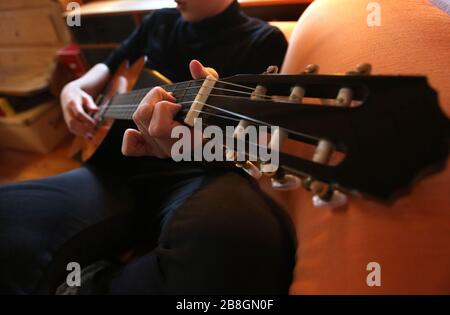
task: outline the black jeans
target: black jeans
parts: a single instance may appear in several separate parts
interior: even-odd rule
[[[115,257],[128,248],[137,247],[145,250],[138,258],[120,268],[108,282],[107,293],[116,294],[282,294],[287,293],[294,264],[295,244],[291,223],[286,214],[261,192],[254,181],[233,171],[208,170],[198,167],[187,167],[168,160],[149,159],[128,159],[128,165],[119,162],[118,167],[102,169],[94,166],[85,166],[57,176],[13,184],[0,187],[0,293],[27,294],[52,294],[58,285],[65,281],[67,274],[66,267],[69,262],[79,262],[82,268],[97,260]]]

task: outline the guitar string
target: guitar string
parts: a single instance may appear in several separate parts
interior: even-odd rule
[[[128,107],[133,108],[137,108],[137,104],[144,96],[140,95],[135,98],[134,104],[111,104],[106,110],[107,113],[111,113],[113,109],[118,108]],[[210,90],[218,90],[229,91],[235,93],[239,93],[247,95],[255,96],[259,98],[264,98],[270,100],[273,98],[267,95],[256,94],[240,91],[215,87]],[[220,97],[236,98],[247,99],[244,97],[242,97],[227,95],[211,94],[209,95]],[[172,91],[173,93],[177,91],[184,91],[192,89],[196,89],[199,87],[189,87],[183,88],[176,89]],[[202,95],[199,93],[195,94],[184,94],[181,98],[189,96]],[[118,95],[117,101],[119,101],[121,95]],[[237,84],[232,83],[232,85],[241,86]],[[128,94],[123,96],[128,97]],[[147,93],[147,90],[144,92]],[[224,82],[227,83],[229,82]]]
[[[205,103],[201,102],[198,102],[204,106],[217,110],[239,118],[239,120],[244,120],[249,121],[258,125],[261,125],[269,127],[273,126],[273,125],[263,121],[259,120],[237,113]],[[279,127],[281,129],[290,134],[310,139],[311,140],[316,141],[320,139],[318,139],[312,136],[299,132],[290,129]]]
[[[168,90],[173,87],[178,88],[178,86],[184,85],[188,85],[190,87],[192,83],[200,82],[205,80],[207,79],[199,79],[197,80],[193,80],[176,83],[159,85],[149,88],[145,88],[134,90],[121,94],[117,94],[116,97],[125,96],[132,96],[138,94],[146,95],[151,89],[158,86]],[[196,88],[200,86],[195,86],[191,88]]]
[[[206,79],[190,80],[191,81],[180,82],[178,83],[161,85],[160,87],[165,88],[170,88],[174,86],[175,86],[176,89],[178,86],[189,84],[189,88],[192,83],[195,83],[208,80],[212,80],[207,78]],[[253,91],[254,89],[255,88],[244,85],[229,82],[220,80],[213,80],[217,83],[221,83],[229,85],[246,89]],[[145,88],[141,89],[135,90],[125,93],[126,94],[118,94],[121,95],[132,95],[136,93],[141,93],[145,94],[149,92],[152,88]],[[194,88],[201,87],[199,86],[195,86]]]
[[[104,114],[106,115],[122,110],[126,112],[127,111],[135,111],[139,104],[136,104],[138,101],[136,100],[135,104],[117,104],[112,105],[107,107]],[[236,99],[247,99],[246,97],[242,97],[227,95],[213,94],[209,94],[212,96],[227,98]],[[196,93],[198,94],[190,94],[184,95],[181,97],[182,99],[189,96],[202,95],[204,94]]]
[[[120,98],[127,97],[131,97],[139,95],[141,97],[145,96],[151,89],[142,89],[138,90],[132,91],[122,94],[118,94],[116,97]],[[179,91],[184,91],[192,89],[200,89],[201,86],[192,86],[180,88],[178,86],[186,83],[177,83],[169,86],[161,86],[162,88],[167,87],[175,86],[175,90],[169,91],[173,93]],[[259,97],[270,97],[262,94],[255,94],[251,92],[246,92],[237,90],[214,87],[211,89],[215,89],[227,91],[235,93],[258,96]],[[216,82],[234,86],[248,89],[253,91],[254,88],[243,85],[228,82],[219,80],[216,81]],[[189,82],[198,82],[202,80],[197,80],[195,81],[186,81]]]
[[[126,117],[127,118],[131,117],[137,107],[137,106],[133,104],[127,105],[129,104],[126,104],[122,105],[116,105],[113,107],[111,107],[107,110],[106,110],[105,114],[110,115],[115,115],[113,114],[121,115],[121,117]],[[230,96],[228,95],[210,94],[210,96],[215,96],[219,97],[232,98],[246,99],[248,98],[242,97]],[[184,104],[188,104],[192,105],[193,101],[187,101],[183,102],[179,102],[178,104],[182,105]],[[193,96],[198,94],[190,94],[190,96]],[[206,111],[202,111],[201,113],[207,113]],[[198,95],[203,95],[199,93]]]
[[[205,103],[201,102],[198,102],[201,104],[206,107],[214,109],[220,112],[224,112],[225,113],[232,116],[238,117],[239,119],[235,118],[238,120],[244,120],[249,121],[258,125],[261,125],[269,127],[273,125],[266,122],[262,121],[243,115],[230,111]],[[279,127],[281,129],[290,134],[295,135],[312,140],[313,141],[317,141],[320,140],[312,136],[299,132],[290,129]],[[184,105],[183,104],[193,103],[193,101],[185,101],[187,102],[182,102],[178,104]],[[211,115],[210,112],[202,111],[203,114],[207,114]]]
[[[120,114],[127,114],[128,117],[131,113],[129,109],[135,109],[138,107],[134,104],[118,104],[113,107],[109,107],[106,109],[106,113],[111,114],[115,113]],[[215,89],[229,91],[237,93],[242,93],[247,95],[251,95],[258,96],[266,98],[271,98],[271,96],[263,95],[256,95],[253,93],[246,92],[235,90],[213,87],[211,90]],[[246,117],[236,113],[222,109],[212,105],[201,102],[198,102],[206,106],[215,109],[215,110],[225,112],[230,115],[235,116],[241,116],[241,118]],[[246,88],[253,91],[254,89],[246,86],[228,82],[219,80],[216,81],[221,82],[225,84]],[[193,87],[181,88],[177,89],[177,85],[175,85],[175,89],[171,92],[180,91],[184,91],[195,88],[201,88],[197,86]],[[255,123],[269,126],[271,125],[251,118],[246,119]],[[234,98],[244,98],[242,97],[232,96],[228,95],[214,95],[216,96]],[[288,132],[296,134],[306,137],[313,138],[306,135],[292,131]],[[189,103],[193,103],[191,100],[186,102],[181,102],[178,104]],[[202,80],[197,80],[195,81],[189,81],[189,85],[193,82],[198,82]],[[144,90],[139,93],[147,93],[148,89]],[[119,106],[126,108],[113,109]],[[203,113],[208,114],[207,112],[203,111]],[[190,95],[185,95],[182,97],[189,96]],[[191,94],[192,96],[197,94]]]
[[[138,106],[139,105],[133,104],[116,104],[113,106],[111,106],[106,109],[104,115],[119,114],[121,114],[129,116],[135,111]],[[232,96],[228,95],[212,94],[208,94],[211,96],[222,97],[226,98],[239,99],[249,99],[245,97]],[[184,95],[183,98],[187,96],[204,95],[206,94],[196,93],[198,94],[192,94]],[[180,102],[177,104],[187,104],[193,102],[191,101],[188,101],[184,102]]]
[[[214,87],[210,90],[220,90],[227,91],[240,94],[251,95],[261,98],[265,98],[270,99],[271,97],[266,95],[262,95],[245,92],[236,90]],[[148,93],[148,89],[144,89],[138,92],[134,95],[133,99],[133,103],[138,103],[144,98],[144,94]],[[197,80],[195,81],[189,81],[189,85],[187,88],[176,88],[181,84],[175,85],[175,89],[171,92],[174,93],[178,91],[184,91],[193,89],[197,89],[199,87],[192,87],[190,86],[193,82],[197,82],[202,80]],[[128,105],[112,104],[105,109],[105,114],[109,114],[114,112],[112,108],[121,107],[128,107]],[[217,80],[218,82],[222,82],[226,84],[232,85],[249,89],[253,91],[253,88],[248,87],[243,85]],[[233,96],[225,95],[221,95],[215,94],[215,96],[233,98]],[[131,97],[127,94],[117,95],[119,96],[123,96],[129,99]],[[193,96],[196,94],[190,94],[186,95],[183,95],[181,98],[188,96]],[[138,107],[134,104],[129,104],[134,109]],[[235,95],[234,98],[240,98]],[[185,83],[180,83],[183,84]]]
[[[261,144],[250,141],[234,138],[236,137],[232,136],[225,135],[225,137],[226,139],[242,141],[246,144],[249,144],[254,145],[259,148],[268,149],[270,149],[268,145],[261,145]],[[222,132],[222,131],[219,126],[209,125],[207,124],[202,122],[202,127],[209,127],[217,130]],[[223,145],[224,148],[227,149],[226,145]],[[237,162],[233,160],[228,162]]]
[[[234,93],[247,95],[270,100],[273,96],[258,94],[256,94],[240,91],[228,89],[213,87],[210,91],[216,90],[229,92]],[[130,105],[133,105],[141,102],[145,95],[143,95],[135,96],[131,97],[127,95],[120,94],[114,98],[116,102],[122,101],[126,102],[130,100],[131,99],[133,100]],[[172,91],[170,92],[175,93],[181,91],[185,91],[193,89],[197,89],[199,87],[192,87],[188,88],[184,88]],[[194,96],[200,93],[192,93],[190,94],[186,94],[181,96],[181,98],[188,96]],[[116,107],[126,105],[124,104],[117,104],[113,103],[108,107]],[[227,95],[229,97],[234,97],[231,95]],[[217,94],[216,94],[215,96],[222,96]],[[241,98],[246,98],[242,96],[241,96]],[[235,96],[236,98],[239,96]],[[122,97],[119,96],[124,96]]]
[[[214,113],[201,110],[194,110],[196,109],[192,110],[192,111],[220,118],[239,122],[241,119],[229,117],[224,115],[214,114]],[[117,119],[124,118],[128,118],[130,117],[129,112],[124,112],[118,111],[111,114],[115,114],[119,115],[117,117],[111,116],[111,118],[115,118]],[[186,113],[192,109],[188,109],[186,108],[179,111],[182,113]]]
[[[200,110],[192,110],[194,111],[202,114],[220,118],[226,120],[230,120],[238,122],[242,119],[240,119],[234,118],[222,115],[215,114],[213,113]],[[260,144],[245,140],[245,143],[255,145],[259,147],[267,149],[269,147]],[[222,131],[219,126],[212,125],[208,125],[207,123],[202,122],[202,126],[205,127],[209,127]],[[269,127],[272,125],[266,124],[256,124],[259,125],[263,125]],[[182,112],[186,112],[190,109],[183,109]],[[226,136],[227,139],[230,136]]]
[[[249,99],[248,97],[238,96],[227,95],[215,94],[207,94],[197,93],[195,94],[187,94],[183,96],[183,98],[189,96],[194,96],[198,95],[203,96],[211,96],[228,98],[237,99]],[[109,106],[110,110],[112,110],[116,108],[135,108],[135,110],[138,106],[138,104],[115,104],[111,106]]]
[[[197,110],[195,109],[191,111],[193,111],[198,113],[216,117],[227,120],[237,121],[238,122],[243,119],[233,118],[228,116],[216,114],[211,112],[201,110]],[[115,111],[115,112],[111,114],[115,114],[120,115],[116,118],[129,118],[132,112],[119,111]],[[180,110],[181,113],[186,113],[190,111],[192,109],[186,108]],[[262,124],[257,122],[257,126],[258,125],[272,126],[266,123]],[[184,102],[185,104],[190,103],[190,101],[188,102]],[[110,118],[114,118],[116,117],[112,117]],[[203,105],[208,105],[206,104],[205,104]]]
[[[240,93],[243,94],[253,96],[264,99],[271,100],[272,100],[272,96],[266,95],[251,94],[245,93]],[[248,97],[240,96],[227,95],[215,94],[208,94],[213,96],[228,97],[232,97],[244,99],[248,99]],[[115,103],[110,105],[109,107],[117,107],[127,105],[135,105],[141,101],[142,100],[138,100],[135,102],[131,102],[134,104],[119,104]],[[189,94],[185,94],[180,97],[183,98],[189,96],[194,96],[198,95],[205,96],[203,95],[209,96],[205,94],[196,93],[193,93]],[[234,91],[226,89],[217,88],[213,88],[210,90],[216,90],[229,91],[234,92]],[[116,99],[117,103],[120,99]],[[128,102],[125,98],[124,102]]]

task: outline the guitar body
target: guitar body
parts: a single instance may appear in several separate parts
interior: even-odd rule
[[[145,57],[141,57],[130,66],[127,61],[123,62],[113,76],[105,90],[98,105],[100,109],[103,107],[108,106],[114,96],[131,91],[133,89],[143,73],[145,65]],[[81,159],[83,162],[87,162],[96,155],[103,155],[102,152],[95,153],[99,150],[102,151],[102,144],[108,136],[111,137],[116,136],[117,132],[111,132],[111,129],[121,129],[117,131],[121,133],[124,129],[113,122],[116,120],[109,118],[105,118],[99,123],[98,128],[92,140],[87,140],[81,137],[79,137],[75,140],[74,151],[81,151]],[[152,77],[152,83],[168,84],[170,81],[155,71],[148,70],[145,74]],[[120,140],[114,139],[115,143]],[[107,155],[106,151],[104,155]]]
[[[102,99],[100,106],[107,106],[113,97],[117,94],[128,92],[133,89],[137,80],[145,65],[145,58],[142,57],[129,67],[128,62],[124,61],[114,75]],[[108,134],[114,123],[114,119],[107,118],[101,122],[92,140],[86,142],[82,152],[82,160],[85,162],[89,160],[100,146]]]
[[[418,182],[407,195],[401,197],[392,204],[385,204],[364,198],[350,197],[345,207],[335,208],[328,207],[318,208],[313,207],[310,193],[301,189],[274,197],[289,209],[296,227],[298,240],[297,260],[291,294],[450,294],[450,165],[449,160],[442,171]],[[427,2],[418,0],[409,1],[407,5],[402,1],[382,1],[382,26],[370,28],[365,23],[368,11],[366,11],[367,1],[355,0],[344,5],[339,1],[315,0],[300,19],[292,36],[282,73],[299,73],[310,63],[319,64],[321,73],[342,73],[354,68],[356,64],[366,61],[373,65],[373,74],[426,74],[431,85],[438,91],[442,110],[450,116],[450,82],[448,78],[450,42],[450,16]]]

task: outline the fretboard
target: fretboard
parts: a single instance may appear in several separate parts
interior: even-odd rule
[[[142,100],[153,87],[141,89],[114,96],[110,103],[102,115],[102,117],[127,120],[131,120],[133,115]],[[203,82],[203,80],[192,80],[173,84],[161,85],[162,88],[169,92],[172,92],[174,97],[176,98],[177,103],[186,104],[193,101]]]

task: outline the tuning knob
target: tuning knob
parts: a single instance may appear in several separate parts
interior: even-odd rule
[[[262,173],[258,167],[256,165],[249,161],[244,161],[246,162],[239,162],[235,164],[237,167],[241,168],[247,173],[251,176],[256,179],[260,179],[262,177]]]
[[[318,208],[327,206],[332,208],[336,208],[345,205],[348,201],[347,196],[343,193],[339,191],[334,189],[328,184],[323,182],[317,181],[310,177],[307,177],[303,182],[304,188],[312,192],[313,192],[312,202],[314,206]]]
[[[279,179],[271,178],[272,188],[276,190],[284,191],[293,190],[297,189],[301,185],[301,181],[298,177],[293,175],[287,174],[281,179]]]
[[[335,189],[332,193],[331,197],[328,201],[323,199],[318,195],[313,195],[312,200],[313,206],[317,208],[326,207],[336,208],[340,207],[344,205],[348,202],[348,199],[346,195]]]
[[[301,184],[301,179],[296,176],[289,174],[285,174],[284,170],[281,168],[279,168],[271,179],[272,188],[275,190],[285,191],[290,190],[294,190],[298,188]]]

